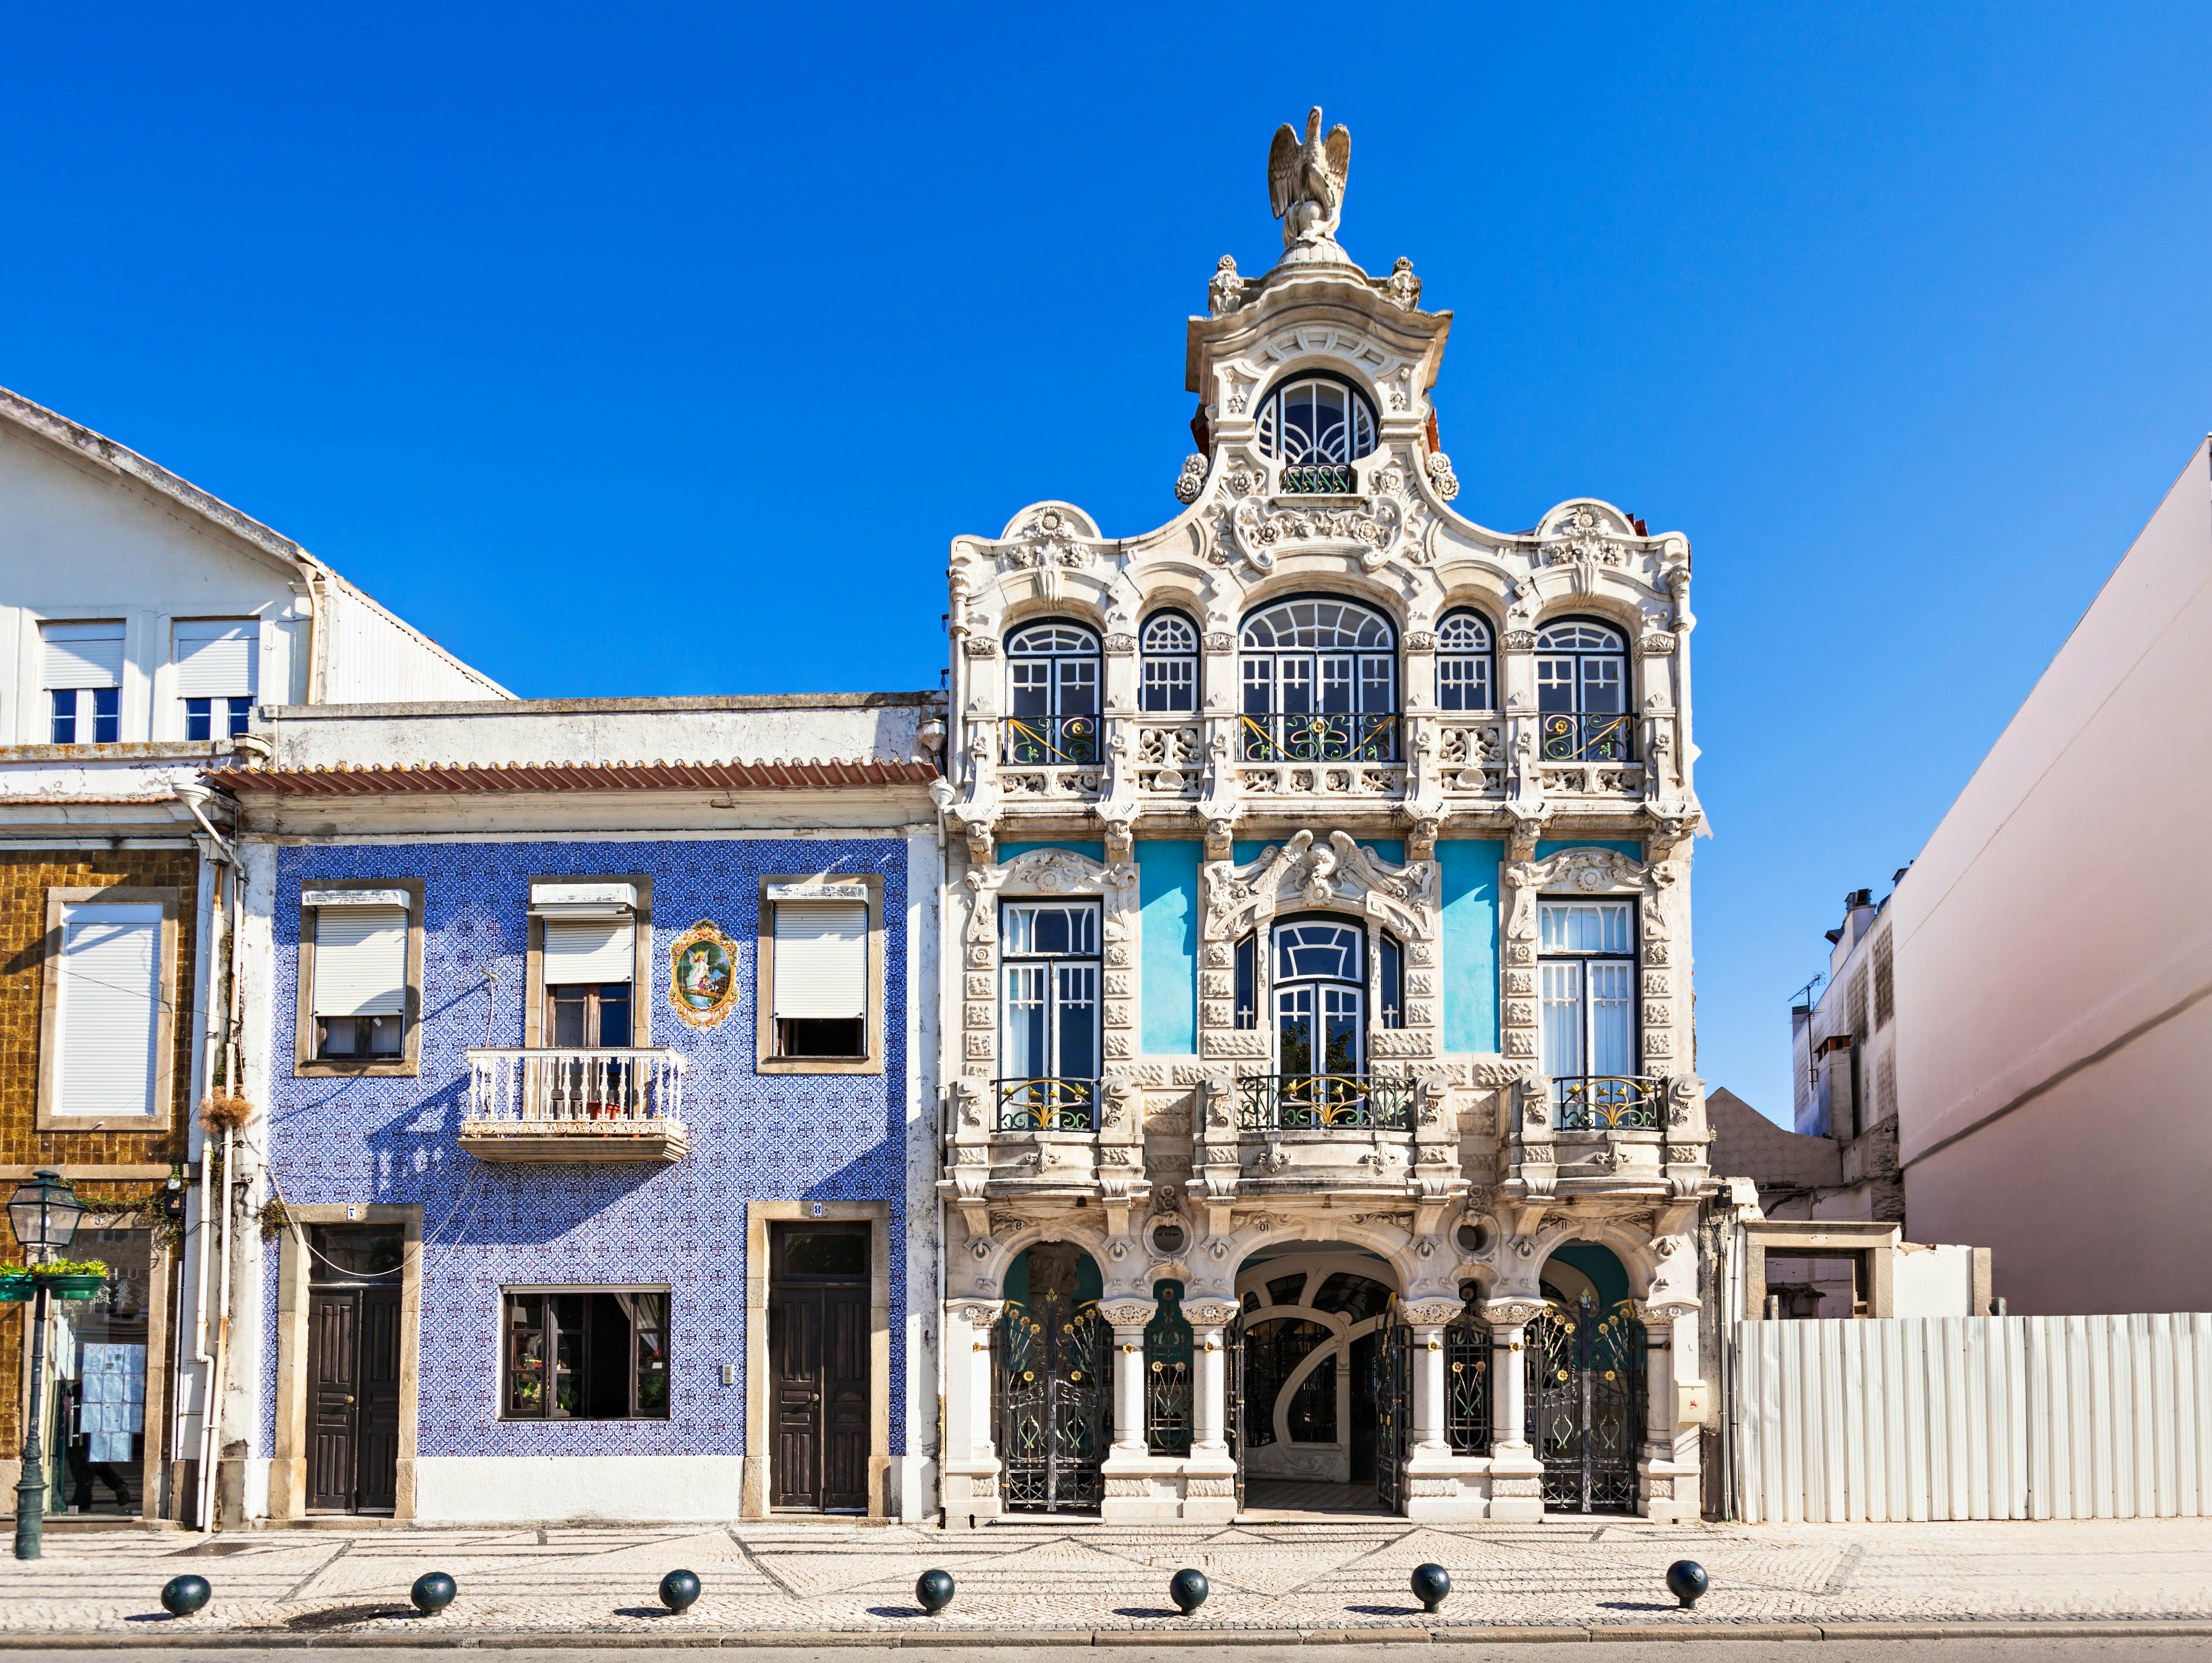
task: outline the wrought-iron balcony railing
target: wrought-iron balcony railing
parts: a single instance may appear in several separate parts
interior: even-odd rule
[[[1627,713],[1581,713],[1543,712],[1537,716],[1540,758],[1547,762],[1624,762],[1632,760],[1632,716]]]
[[[1097,766],[1101,757],[1101,718],[1095,714],[1059,716],[1017,716],[1002,719],[1002,760],[1008,764],[1030,767],[1068,766]]]
[[[1413,1078],[1360,1074],[1249,1076],[1240,1080],[1240,1130],[1258,1132],[1411,1130],[1415,1084]]]
[[[685,1057],[664,1047],[585,1048],[469,1048],[470,1083],[460,1140],[465,1149],[488,1159],[675,1159],[683,1155],[687,1141],[681,1114]]]
[[[1279,495],[1356,495],[1356,475],[1351,464],[1300,464],[1283,466],[1279,472],[1278,489]]]
[[[1395,713],[1246,713],[1241,716],[1238,731],[1240,760],[1258,762],[1386,762],[1398,761],[1399,715]]]
[[[1003,1077],[993,1082],[997,1099],[996,1129],[1009,1132],[1091,1132],[1096,1130],[1098,1082],[1094,1079],[1059,1077]]]
[[[1553,1082],[1557,1129],[1565,1132],[1656,1131],[1662,1124],[1667,1080],[1656,1077],[1589,1075],[1556,1077]]]

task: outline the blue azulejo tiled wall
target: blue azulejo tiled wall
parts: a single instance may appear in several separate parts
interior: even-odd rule
[[[289,1204],[420,1204],[424,1237],[417,1450],[422,1456],[744,1453],[745,1203],[757,1199],[888,1201],[892,1265],[904,1263],[905,940],[905,850],[896,840],[530,841],[292,847],[278,853],[270,1163]],[[683,1111],[691,1152],[680,1164],[483,1164],[456,1146],[467,1089],[467,1047],[522,1045],[528,886],[532,876],[649,874],[655,939],[651,1038],[688,1054]],[[753,992],[760,877],[771,873],[881,873],[885,917],[885,1070],[881,1075],[756,1075]],[[292,1078],[290,1062],[302,884],[336,879],[423,879],[426,912],[419,1078]],[[665,1421],[534,1423],[497,1419],[497,1305],[503,1284],[666,1284],[672,1288],[672,1416]],[[738,943],[738,1003],[719,1027],[695,1032],[669,1006],[665,945],[703,919]],[[261,1451],[273,1448],[276,1286],[267,1282]],[[890,1356],[891,1454],[904,1454],[905,1357],[895,1344]],[[903,1331],[903,1276],[890,1282],[891,1333]],[[722,1384],[723,1364],[736,1364],[736,1383]]]

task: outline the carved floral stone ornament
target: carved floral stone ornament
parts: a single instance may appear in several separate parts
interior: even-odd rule
[[[1233,256],[1224,254],[1219,260],[1216,272],[1208,287],[1209,307],[1212,315],[1218,317],[1235,311],[1243,303],[1246,284],[1245,280],[1238,274]]]
[[[1207,458],[1204,454],[1194,453],[1186,458],[1175,487],[1175,494],[1178,501],[1187,505],[1194,502],[1200,493],[1208,465]]]
[[[1455,498],[1460,488],[1449,456],[1441,452],[1431,452],[1426,458],[1425,465],[1432,487],[1440,499],[1448,501]]]

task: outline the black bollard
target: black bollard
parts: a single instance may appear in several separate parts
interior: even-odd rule
[[[701,1584],[698,1576],[689,1569],[678,1569],[671,1572],[662,1579],[658,1589],[659,1599],[672,1613],[682,1615],[700,1598]]]
[[[1425,1613],[1435,1614],[1451,1591],[1451,1582],[1448,1572],[1439,1565],[1431,1563],[1418,1566],[1410,1575],[1410,1590],[1421,1603]]]
[[[1709,1587],[1709,1578],[1705,1568],[1694,1562],[1685,1560],[1676,1562],[1668,1567],[1665,1577],[1666,1586],[1677,1598],[1681,1609],[1693,1608],[1698,1599],[1706,1593]]]
[[[1207,1599],[1210,1591],[1208,1581],[1202,1573],[1194,1569],[1178,1570],[1171,1580],[1170,1587],[1170,1598],[1183,1616],[1188,1617],[1195,1612]]]
[[[430,1572],[418,1577],[410,1588],[410,1602],[422,1617],[434,1616],[447,1608],[455,1598],[457,1588],[453,1576],[441,1572]]]
[[[918,1579],[915,1589],[915,1599],[927,1615],[934,1616],[945,1610],[952,1600],[956,1589],[955,1581],[950,1573],[939,1569],[926,1570]]]
[[[207,1605],[211,1596],[210,1584],[203,1577],[191,1573],[171,1579],[162,1588],[160,1598],[164,1609],[173,1618],[182,1618],[197,1613]]]

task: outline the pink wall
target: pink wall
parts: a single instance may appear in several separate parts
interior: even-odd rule
[[[1911,1235],[1917,1240],[1970,1242],[1995,1248],[1995,1288],[2021,1313],[2097,1312],[2212,1308],[2212,442],[2199,450],[1900,883],[1891,908],[1895,950],[1899,1128]],[[2173,1273],[2145,1277],[2148,1257],[2169,1259]],[[1992,581],[2004,581],[2001,548],[1990,550]]]

